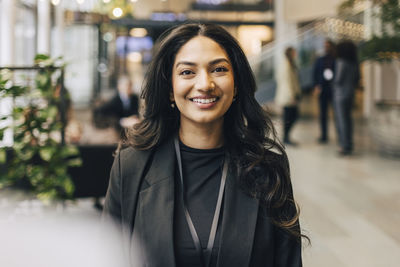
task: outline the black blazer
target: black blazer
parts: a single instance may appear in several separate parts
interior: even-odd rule
[[[120,225],[128,227],[121,227],[124,237],[128,236],[140,244],[143,266],[155,267],[160,266],[164,267],[175,266],[173,238],[174,193],[175,155],[173,140],[169,140],[153,151],[139,151],[129,148],[122,150],[116,157],[112,168],[110,182],[104,208],[104,214],[113,217]],[[219,256],[217,266],[222,267],[243,267],[247,266],[258,267],[294,267],[302,266],[300,240],[293,238],[287,233],[273,225],[258,201],[242,192],[235,181],[235,176],[229,171],[227,178],[225,191]]]

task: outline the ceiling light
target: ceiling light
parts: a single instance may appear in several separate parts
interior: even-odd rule
[[[123,10],[121,8],[117,7],[113,9],[112,13],[114,17],[119,18],[123,15]]]
[[[133,37],[145,37],[147,34],[147,30],[144,28],[132,28],[130,31],[130,35]]]

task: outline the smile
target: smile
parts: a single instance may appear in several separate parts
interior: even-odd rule
[[[213,98],[195,98],[189,99],[192,101],[196,103],[204,104],[208,104],[216,102],[219,99],[215,97]]]

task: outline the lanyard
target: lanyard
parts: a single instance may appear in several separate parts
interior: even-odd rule
[[[203,266],[208,267],[211,259],[212,249],[214,245],[218,223],[220,215],[221,208],[227,174],[228,166],[228,159],[227,154],[225,157],[223,169],[217,202],[213,219],[208,242],[207,247],[204,254],[202,250],[200,241],[186,205],[186,200],[184,192],[184,185],[181,156],[178,137],[176,136],[174,141],[175,143],[175,149],[178,165],[180,175],[181,187],[183,203],[183,207],[186,220],[188,224],[189,228],[196,250],[203,262]]]

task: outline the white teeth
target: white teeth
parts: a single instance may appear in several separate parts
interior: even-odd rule
[[[196,98],[192,99],[192,101],[197,103],[206,104],[214,102],[218,99],[217,98],[213,98],[203,99]]]

